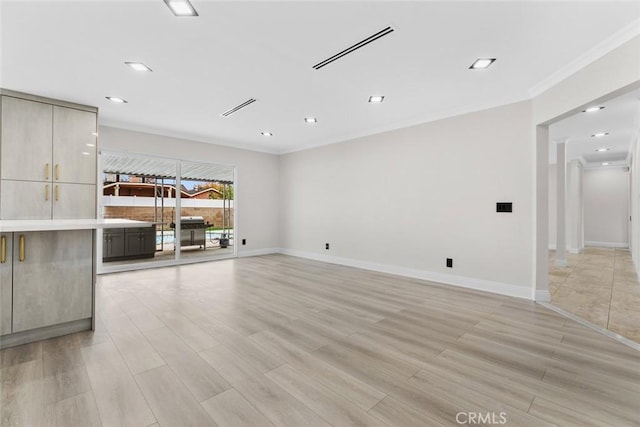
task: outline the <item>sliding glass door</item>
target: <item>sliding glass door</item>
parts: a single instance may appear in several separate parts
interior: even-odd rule
[[[233,221],[234,216],[233,211],[233,168],[219,165],[190,162],[181,162],[180,221],[181,225],[180,236],[181,259],[188,259],[206,257],[215,257],[234,254]]]
[[[131,220],[138,222],[132,227],[119,227],[106,229],[102,232],[101,245],[102,253],[99,264],[99,272],[119,271],[156,265],[170,265],[198,260],[234,256],[235,252],[233,235],[235,214],[233,202],[234,196],[234,167],[208,163],[199,163],[147,156],[106,152],[102,152],[100,158],[103,185],[99,208],[103,219]]]

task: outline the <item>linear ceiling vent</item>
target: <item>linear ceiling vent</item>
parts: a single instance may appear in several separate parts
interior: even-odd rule
[[[312,67],[317,70],[359,49],[376,40],[393,32],[395,30],[389,26],[382,30],[353,45],[342,51],[318,63]]]
[[[232,114],[253,103],[257,100],[252,98],[248,100],[226,111],[221,114],[222,115],[220,116],[227,117]]]

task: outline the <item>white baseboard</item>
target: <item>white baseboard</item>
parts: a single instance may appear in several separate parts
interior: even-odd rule
[[[585,246],[599,247],[618,248],[629,248],[629,247],[628,243],[605,242],[590,241],[585,241]]]
[[[568,252],[572,254],[580,254],[582,251],[582,249],[574,248],[568,248],[567,251]],[[555,244],[549,244],[549,250],[555,250],[557,249]]]
[[[248,257],[264,255],[272,254],[281,253],[281,252],[280,248],[262,248],[264,249],[245,250],[247,251],[238,249],[238,253],[237,254],[238,257]]]
[[[298,257],[324,262],[391,274],[445,284],[503,295],[521,298],[531,300],[532,296],[531,288],[487,280],[421,270],[392,265],[332,256],[309,252],[287,249],[282,248],[279,252],[283,254]]]
[[[549,290],[536,290],[535,293],[535,301],[538,302],[550,302],[551,299]]]

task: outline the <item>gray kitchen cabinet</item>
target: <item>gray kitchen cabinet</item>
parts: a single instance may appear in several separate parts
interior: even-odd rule
[[[96,184],[96,144],[97,118],[96,113],[58,106],[53,106],[53,180],[65,183]]]
[[[0,335],[11,334],[12,326],[12,265],[13,251],[12,247],[13,237],[12,233],[2,233],[0,236]]]
[[[64,219],[96,219],[97,176],[96,152],[96,108],[0,89],[0,218],[7,227],[1,236],[0,279],[0,347],[7,347],[89,329],[94,326],[93,310],[94,264],[94,231],[90,225],[87,229],[68,229],[70,222],[55,220]],[[34,220],[24,224],[21,220]]]
[[[156,239],[155,225],[150,227],[125,229],[125,257],[138,258],[152,257],[155,255]]]
[[[33,220],[36,219],[50,219],[52,214],[52,206],[53,188],[51,183],[47,182],[7,180],[0,180],[0,211],[4,220],[25,219]]]
[[[96,218],[96,185],[81,184],[59,183],[53,183],[52,188],[53,193],[51,198],[52,202],[52,215],[53,219],[71,219]]]
[[[93,250],[92,230],[72,230],[70,231],[53,231],[14,233],[13,256],[13,333],[85,319],[92,317]]]
[[[21,94],[13,95],[2,94],[0,171],[2,199],[0,206],[0,219],[90,219],[96,217],[96,182],[97,178],[96,155],[97,112],[92,108],[25,95],[28,99],[20,99]]]
[[[103,261],[107,261],[124,257],[125,253],[125,236],[124,229],[105,229],[103,235]]]
[[[2,96],[1,133],[2,148],[1,146],[0,179],[6,179],[28,181],[50,181],[52,176],[52,131],[53,109],[52,105],[46,103],[27,100],[9,96]]]

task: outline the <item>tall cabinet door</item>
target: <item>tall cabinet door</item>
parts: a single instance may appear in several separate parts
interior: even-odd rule
[[[7,96],[2,96],[2,122],[0,176],[3,179],[35,181],[42,181],[51,180],[52,174],[52,125],[53,109],[51,105],[38,102],[19,99]]]
[[[62,107],[54,106],[53,115],[53,155],[54,181],[70,183],[96,184],[96,145],[97,117],[96,113]]]
[[[14,233],[13,258],[13,333],[88,318],[92,316],[92,290],[93,270],[92,259],[93,239],[91,230],[73,230],[75,231]]]
[[[0,335],[11,333],[12,311],[12,257],[13,253],[12,244],[12,233],[2,233],[0,236],[0,319]]]

